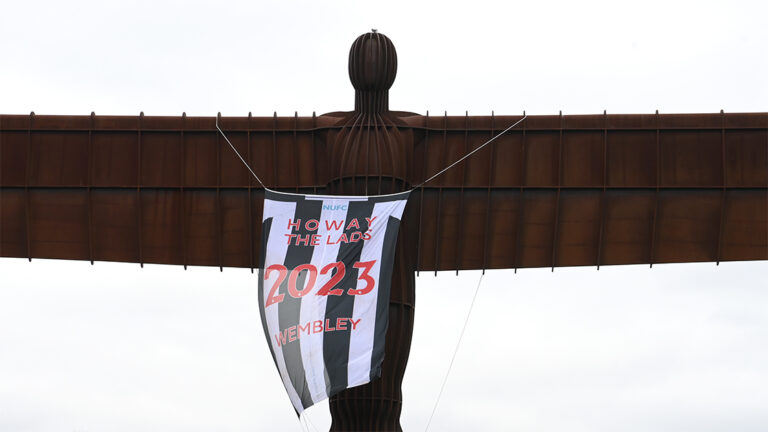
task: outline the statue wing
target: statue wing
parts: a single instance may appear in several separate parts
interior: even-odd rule
[[[0,119],[0,147],[2,162],[0,213],[2,232],[0,256],[8,257],[44,258],[210,266],[258,267],[263,191],[217,131],[214,117],[74,116],[20,116],[2,115]],[[318,178],[325,178],[317,131],[333,120],[314,117],[249,117],[223,117],[219,124],[236,148],[268,187],[299,192],[318,192]]]
[[[722,114],[534,116],[414,193],[409,219],[418,221],[418,269],[427,271],[628,264],[644,264],[768,259],[768,113]],[[411,117],[409,123],[423,132],[415,150],[415,185],[476,148],[520,118],[509,116],[499,117]]]

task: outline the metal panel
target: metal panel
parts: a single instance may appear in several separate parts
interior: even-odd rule
[[[87,193],[85,189],[60,188],[55,190],[48,189],[44,190],[37,189],[29,191],[29,225],[31,256],[41,258],[89,260],[87,200]]]
[[[127,189],[105,189],[92,190],[92,207],[93,252],[94,260],[101,261],[124,261],[137,262],[139,258],[135,244],[138,235],[137,214],[138,207],[136,193]]]
[[[27,244],[26,199],[26,194],[23,188],[8,188],[0,189],[0,233],[0,256],[7,257],[28,257]]]

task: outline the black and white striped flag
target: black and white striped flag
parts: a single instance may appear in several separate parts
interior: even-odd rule
[[[379,196],[323,196],[279,193],[267,189],[264,204],[262,246],[259,283],[259,299],[263,326],[273,357],[291,401],[298,413],[344,389],[364,384],[380,376],[388,318],[388,307],[395,247],[399,225],[409,192]]]

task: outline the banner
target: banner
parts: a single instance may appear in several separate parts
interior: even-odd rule
[[[291,401],[298,412],[345,389],[365,384],[380,376],[384,350],[393,262],[400,220],[410,192],[379,196],[322,196],[283,193],[265,190],[259,288],[259,298],[262,322],[272,355]]]

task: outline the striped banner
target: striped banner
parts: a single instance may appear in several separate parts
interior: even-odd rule
[[[263,326],[273,358],[297,413],[345,389],[365,384],[380,376],[388,318],[388,305],[395,247],[399,225],[410,191],[383,196],[322,196],[283,193],[267,190],[264,204],[262,246],[259,283],[259,300]]]

